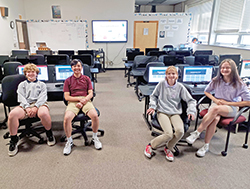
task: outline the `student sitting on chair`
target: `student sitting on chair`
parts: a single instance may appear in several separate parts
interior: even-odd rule
[[[166,143],[166,147],[164,149],[165,154],[168,161],[174,161],[173,149],[177,143],[182,137],[184,134],[184,125],[182,120],[180,116],[182,114],[181,103],[181,98],[186,102],[188,106],[187,111],[188,119],[194,120],[195,115],[196,111],[196,101],[192,97],[188,91],[181,83],[177,82],[178,74],[177,69],[173,66],[169,66],[166,71],[166,79],[158,83],[151,96],[150,95],[150,100],[149,109],[147,110],[147,114],[153,114],[157,109],[157,114],[158,120],[163,130],[163,134],[153,139],[145,148],[144,153],[146,157],[151,158],[153,154],[153,149],[156,149],[160,144]],[[174,127],[174,133],[172,132]]]
[[[192,132],[190,136],[185,139],[189,144],[193,144],[199,136],[202,131],[206,130],[205,141],[204,146],[199,149],[196,153],[197,157],[201,157],[205,156],[205,153],[209,151],[209,144],[215,132],[217,123],[220,121],[220,116],[227,117],[234,117],[240,107],[246,106],[250,106],[250,93],[247,87],[240,78],[238,74],[237,69],[235,62],[231,59],[224,59],[221,63],[216,77],[209,83],[204,92],[206,96],[212,100],[212,103],[207,114],[204,117],[200,125],[196,131]],[[214,90],[214,96],[210,93]]]
[[[56,142],[51,129],[51,118],[49,112],[49,107],[47,103],[47,93],[46,84],[36,79],[37,78],[39,71],[35,64],[30,63],[25,65],[23,72],[27,79],[19,84],[17,90],[18,102],[20,102],[20,105],[16,107],[9,113],[8,120],[8,125],[10,133],[10,139],[9,153],[8,151],[9,156],[15,156],[18,151],[18,143],[17,145],[19,139],[17,135],[19,124],[19,120],[27,118],[32,118],[38,116],[41,120],[42,125],[46,128],[47,144],[52,147]]]
[[[97,133],[99,125],[99,120],[98,115],[91,101],[93,94],[93,89],[91,81],[89,77],[81,74],[83,67],[82,63],[79,59],[74,59],[71,63],[71,67],[73,71],[73,75],[66,79],[64,83],[64,97],[68,104],[65,112],[64,121],[64,129],[67,139],[63,153],[65,155],[71,154],[71,149],[73,145],[73,140],[71,135],[72,127],[71,123],[74,117],[79,113],[80,109],[89,117],[90,117],[92,122],[93,136],[93,140],[95,148],[99,150],[102,149],[102,144],[97,136]]]

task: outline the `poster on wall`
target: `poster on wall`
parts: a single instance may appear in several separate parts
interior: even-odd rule
[[[61,15],[60,6],[56,5],[53,5],[52,8],[52,17],[55,18],[61,18]]]

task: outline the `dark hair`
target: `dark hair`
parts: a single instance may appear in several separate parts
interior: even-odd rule
[[[79,61],[82,66],[83,68],[83,64],[81,60],[79,59],[73,59],[70,64],[71,66],[71,67],[75,65],[76,65]]]
[[[217,75],[215,78],[213,78],[214,85],[216,85],[220,83],[221,79],[223,79],[223,75],[221,73],[221,68],[223,64],[227,62],[230,65],[231,69],[230,77],[230,81],[234,88],[236,88],[237,84],[242,84],[242,82],[241,78],[240,78],[238,73],[236,64],[235,63],[232,59],[225,59],[220,63]]]

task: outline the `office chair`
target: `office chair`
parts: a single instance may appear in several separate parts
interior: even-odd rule
[[[166,55],[168,53],[165,51],[149,51],[147,55],[152,56],[157,56],[158,57],[162,55]]]
[[[195,64],[195,57],[193,56],[185,56],[184,59],[184,64],[193,65]]]
[[[70,58],[73,54],[74,56],[74,50],[58,50],[58,54],[65,54],[69,56]]]
[[[10,75],[5,77],[2,81],[2,101],[4,105],[5,119],[6,123],[8,119],[8,115],[7,110],[8,108],[8,112],[10,112],[10,108],[16,106],[20,105],[17,101],[17,90],[19,83],[27,79],[24,75],[15,74],[17,75]],[[19,137],[20,139],[26,136],[30,137],[34,136],[38,138],[39,139],[38,143],[40,143],[40,144],[44,142],[44,139],[39,135],[46,130],[42,127],[44,126],[34,128],[32,127],[32,123],[40,121],[41,120],[37,117],[33,118],[27,118],[19,121],[19,126],[25,125],[25,129],[18,129]],[[8,132],[3,135],[4,139],[6,139],[10,137],[10,133]],[[40,133],[39,133],[34,129],[39,129],[39,131],[41,127],[44,130]]]
[[[36,64],[37,65],[44,65],[48,63],[45,63],[45,59],[44,55],[40,54],[36,54],[38,55],[30,55],[29,58],[29,62],[32,63]]]
[[[151,116],[151,126],[157,130],[153,130],[151,133],[152,136],[158,136],[162,134],[160,133],[164,131],[163,130],[160,125],[157,116],[157,112],[155,112],[154,115]],[[184,134],[189,129],[190,125],[190,120],[188,118],[186,111],[187,107],[187,103],[183,100],[181,100],[182,110],[182,114],[180,116],[183,121],[184,125]],[[175,146],[174,149],[175,150],[174,155],[177,156],[179,155],[179,150],[177,146]],[[190,146],[192,145],[188,144],[184,139],[182,139],[178,142],[186,143]],[[188,86],[184,85],[186,87],[190,94],[191,94],[191,91]]]
[[[18,62],[5,62],[3,66],[3,71],[4,77],[8,75],[13,75],[18,74],[18,69],[17,71],[18,66],[22,65],[22,63]]]
[[[163,47],[163,51],[170,51],[174,49],[173,45],[164,45]]]
[[[239,111],[235,116],[236,117],[222,117],[217,125],[218,128],[222,128],[223,127],[228,129],[225,147],[225,150],[221,152],[222,156],[226,156],[227,154],[228,147],[230,135],[231,130],[233,126],[236,126],[235,131],[236,132],[238,128],[238,125],[245,122],[246,120],[246,118],[241,114],[244,112],[248,111],[250,108],[250,107],[241,107]],[[206,96],[204,96],[198,101],[197,106],[197,114],[195,124],[195,130],[197,129],[198,121],[198,120],[203,118],[207,113],[208,112],[208,108],[201,109],[201,104],[208,103],[210,106],[211,104],[211,99],[210,99]],[[248,148],[247,141],[248,143],[248,135],[250,124],[250,119],[248,119],[248,121],[246,127],[246,132],[245,143],[243,144],[243,148]],[[249,113],[249,118],[250,118],[250,111]]]
[[[94,142],[93,141],[89,142],[88,139],[86,132],[91,131],[92,131],[91,124],[91,119],[81,111],[74,117],[74,118],[72,121],[72,128],[74,128],[74,129],[71,134],[74,135],[78,133],[82,134],[83,138],[84,136],[85,146],[90,145]],[[88,76],[91,80],[92,76],[90,71],[90,67],[88,65],[84,64],[83,67],[84,71],[84,75]],[[104,130],[100,129],[98,129],[100,136],[103,136],[104,134]],[[66,140],[66,136],[65,135],[61,137],[61,142],[63,142]],[[99,118],[100,113],[98,109],[96,107],[96,110]],[[80,126],[75,124],[76,122],[80,122]],[[67,104],[67,102],[64,98],[64,102],[66,106]],[[95,92],[93,96],[94,97],[90,100],[92,101],[95,96]],[[94,89],[94,86],[93,87]]]

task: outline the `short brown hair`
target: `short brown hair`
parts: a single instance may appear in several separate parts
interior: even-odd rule
[[[165,74],[167,75],[167,73],[171,70],[173,70],[176,74],[178,77],[178,72],[176,68],[177,67],[172,66],[169,66],[166,70]]]
[[[23,71],[25,76],[26,74],[26,72],[31,71],[35,71],[38,75],[40,71],[39,70],[36,65],[32,63],[27,63],[29,64],[26,64]]]

